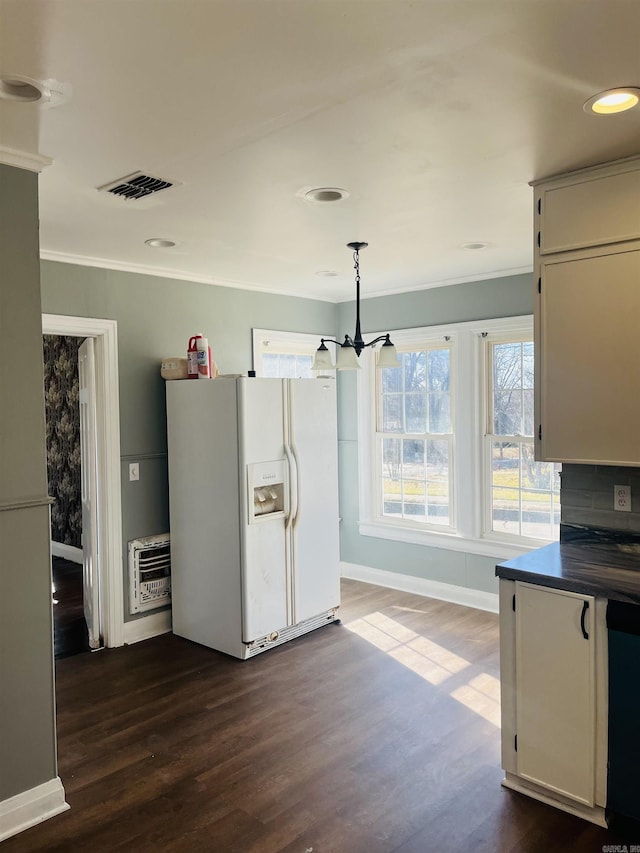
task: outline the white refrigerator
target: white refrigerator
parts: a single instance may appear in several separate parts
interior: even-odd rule
[[[306,379],[218,378],[206,381],[167,381],[167,399],[173,631],[178,635],[244,660],[337,619],[340,596],[336,391],[334,379]]]

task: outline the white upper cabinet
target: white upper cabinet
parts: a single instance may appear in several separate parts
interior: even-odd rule
[[[634,166],[628,162],[623,171],[596,173],[580,173],[580,177],[553,181],[542,189],[539,196],[540,206],[540,253],[545,254],[640,239],[640,170],[636,161]]]
[[[535,188],[535,381],[536,459],[548,461],[640,466],[640,245],[640,157],[536,183]]]

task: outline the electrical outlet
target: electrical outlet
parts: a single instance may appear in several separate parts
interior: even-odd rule
[[[624,485],[614,485],[614,510],[629,512],[631,511],[631,490],[630,486]]]
[[[129,481],[137,481],[140,479],[139,472],[139,463],[129,463]]]

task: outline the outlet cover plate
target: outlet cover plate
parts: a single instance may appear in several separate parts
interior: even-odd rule
[[[631,512],[631,487],[627,485],[614,485],[614,510],[618,511]]]

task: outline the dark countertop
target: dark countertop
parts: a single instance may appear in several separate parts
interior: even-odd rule
[[[640,604],[640,545],[635,543],[592,542],[563,541],[542,547],[522,556],[503,562],[496,567],[496,575],[500,578],[527,582],[573,592],[592,595],[625,602]]]

